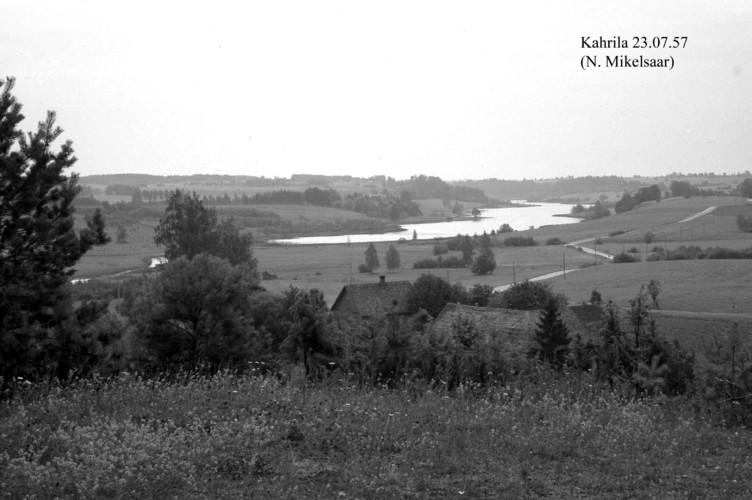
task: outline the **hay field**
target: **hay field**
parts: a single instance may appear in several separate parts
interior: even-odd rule
[[[357,272],[358,265],[365,261],[364,254],[368,244],[334,245],[308,245],[262,246],[254,248],[254,255],[258,260],[259,272],[266,271],[279,277],[275,280],[263,281],[262,285],[268,289],[282,291],[291,285],[303,288],[318,288],[323,292],[328,303],[332,303],[343,286],[349,283],[366,283],[379,281],[378,275],[385,275],[387,280],[414,280],[424,273],[434,274],[454,283],[461,283],[468,288],[476,283],[490,285],[494,287],[562,270],[563,264],[569,269],[578,268],[593,261],[593,257],[573,249],[559,246],[542,246],[531,248],[494,248],[498,267],[493,274],[482,276],[473,275],[468,268],[456,269],[412,269],[413,263],[426,258],[435,258],[432,252],[434,241],[422,241],[400,243],[374,243],[382,266],[371,274]],[[387,271],[384,256],[390,244],[394,244],[400,254],[401,268],[394,271]],[[460,252],[450,252],[450,255],[460,256]]]

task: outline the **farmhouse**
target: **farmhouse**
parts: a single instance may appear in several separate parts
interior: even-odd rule
[[[411,281],[401,281],[387,282],[385,276],[381,276],[378,283],[357,284],[344,286],[331,307],[332,312],[346,315],[357,316],[364,318],[382,315],[406,315],[415,312],[408,309],[407,298],[412,286]]]
[[[596,339],[599,331],[607,321],[607,316],[601,307],[590,304],[583,304],[566,307],[562,316],[566,324],[568,315],[567,311],[571,312],[576,317],[584,331],[581,332],[585,338]],[[569,332],[572,332],[571,327]]]
[[[432,326],[434,332],[440,335],[450,335],[457,322],[467,320],[471,322],[480,332],[486,340],[498,340],[509,352],[522,353],[526,352],[539,322],[541,313],[539,310],[519,310],[471,306],[451,303],[445,306],[435,320]],[[564,308],[561,313],[561,318],[567,326],[572,337],[577,334],[592,339],[605,317],[597,306],[574,306]]]

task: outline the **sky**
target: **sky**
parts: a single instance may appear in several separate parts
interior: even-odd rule
[[[31,130],[52,109],[79,159],[73,169],[80,174],[141,173],[172,175],[193,173],[286,177],[298,173],[363,176],[386,175],[401,179],[421,174],[450,179],[523,179],[594,175],[647,176],[683,172],[734,173],[752,169],[752,3],[747,0],[574,0],[541,0],[505,2],[388,1],[132,1],[36,0],[29,2],[0,0],[0,77],[16,77],[15,94],[24,107],[23,130]],[[606,67],[606,56],[659,59],[673,57],[673,69]],[[688,37],[682,48],[632,48],[634,37],[644,37],[650,45],[654,37]],[[582,37],[612,39],[617,35],[627,42],[630,48],[582,48]],[[584,56],[595,56],[601,67],[581,68]]]

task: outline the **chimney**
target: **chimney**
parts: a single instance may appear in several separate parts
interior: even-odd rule
[[[384,285],[385,283],[385,279],[386,279],[385,275],[381,275],[380,277],[379,275],[379,283],[380,285]]]

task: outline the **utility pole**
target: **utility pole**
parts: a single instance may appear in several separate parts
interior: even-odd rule
[[[597,240],[598,242],[597,238],[594,242],[594,258],[596,269],[598,264],[597,257]]]
[[[566,252],[564,252],[562,253],[563,257],[563,275],[565,281],[566,279]]]
[[[513,267],[513,283],[516,284],[516,278],[515,263],[516,262],[512,261]]]
[[[351,285],[353,284],[352,277],[352,263],[350,263],[349,266],[349,281]]]

